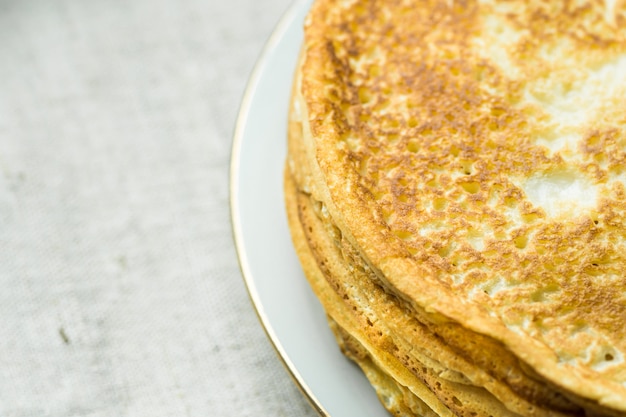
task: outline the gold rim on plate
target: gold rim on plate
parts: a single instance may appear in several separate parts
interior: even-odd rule
[[[305,381],[289,357],[277,335],[265,311],[252,274],[244,244],[243,232],[240,221],[241,217],[239,210],[240,157],[245,125],[248,121],[253,97],[261,80],[262,74],[266,66],[269,53],[275,50],[289,27],[295,23],[296,16],[301,9],[309,6],[309,0],[300,0],[292,3],[283,15],[274,29],[255,64],[248,81],[242,100],[234,131],[230,162],[230,210],[232,231],[240,269],[250,298],[257,315],[266,334],[277,354],[293,380],[313,408],[323,417],[331,417]]]

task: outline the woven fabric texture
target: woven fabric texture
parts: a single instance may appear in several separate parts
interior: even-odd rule
[[[268,37],[290,0],[132,0],[66,0],[12,1],[0,1],[0,295],[0,415],[7,417],[141,416],[316,416],[291,380],[264,334],[245,289],[233,244],[229,212],[229,165],[233,128],[247,79]]]

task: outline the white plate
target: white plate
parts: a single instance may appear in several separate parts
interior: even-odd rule
[[[380,404],[373,389],[358,368],[341,354],[328,327],[323,310],[305,280],[290,239],[283,202],[282,173],[286,150],[286,136],[288,105],[292,77],[302,38],[302,25],[311,2],[306,0],[296,2],[281,20],[265,48],[249,82],[242,104],[235,132],[231,164],[231,211],[235,241],[244,278],[261,322],[269,338],[296,382],[314,407],[324,416],[339,417],[367,416],[372,417],[387,417],[388,414]]]

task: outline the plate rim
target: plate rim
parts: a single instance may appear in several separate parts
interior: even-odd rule
[[[278,357],[297,387],[301,392],[315,411],[322,417],[331,417],[301,375],[289,357],[266,314],[255,283],[244,245],[244,239],[241,222],[239,199],[239,185],[241,169],[241,151],[245,128],[247,122],[249,118],[253,98],[260,83],[269,54],[275,50],[289,27],[293,24],[298,12],[303,7],[308,6],[309,0],[297,0],[292,1],[275,26],[257,58],[249,77],[240,103],[238,115],[236,119],[231,149],[229,172],[229,197],[231,228],[239,266],[248,295],[258,319]]]

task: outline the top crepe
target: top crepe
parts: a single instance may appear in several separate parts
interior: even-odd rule
[[[296,108],[304,121],[303,136],[309,155],[313,155],[311,186],[337,226],[379,278],[384,287],[436,322],[456,322],[468,334],[478,334],[495,341],[539,376],[592,408],[620,414],[626,411],[626,187],[626,19],[624,6],[618,2],[528,1],[353,1],[317,0],[307,20]]]

